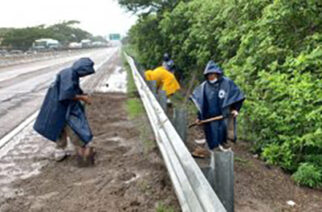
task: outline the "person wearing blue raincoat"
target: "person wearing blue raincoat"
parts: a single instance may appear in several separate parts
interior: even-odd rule
[[[86,147],[93,137],[88,121],[85,114],[85,109],[83,103],[90,104],[91,102],[88,96],[84,93],[80,87],[80,78],[90,75],[95,73],[94,66],[94,62],[89,58],[81,58],[74,63],[71,67],[63,70],[58,73],[54,82],[50,85],[39,113],[34,125],[34,130],[44,137],[52,141],[56,142],[58,147],[65,148],[67,145],[67,135],[76,147],[77,152],[78,150],[78,155],[82,156],[90,154],[93,150]]]
[[[209,61],[203,73],[206,79],[192,92],[191,99],[195,104],[198,110],[198,118],[196,122],[198,123],[202,120],[220,116],[223,116],[223,119],[204,124],[203,126],[206,139],[210,150],[218,147],[222,150],[229,148],[227,144],[228,139],[235,142],[237,138],[236,135],[236,118],[240,110],[245,99],[244,94],[232,80],[224,76],[223,70],[213,61]]]
[[[163,56],[163,59],[162,66],[167,70],[174,74],[176,70],[176,68],[174,62],[171,58],[171,56],[167,53],[166,52]]]
[[[171,60],[171,58],[169,54],[168,53],[164,53],[163,56],[163,60],[162,65],[165,66],[165,64]]]

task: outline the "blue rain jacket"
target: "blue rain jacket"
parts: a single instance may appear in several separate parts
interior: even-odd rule
[[[176,67],[173,60],[169,60],[167,61],[163,61],[163,62],[162,66],[167,70],[172,73],[174,73],[176,71]]]
[[[48,90],[34,126],[35,131],[51,141],[57,141],[63,129],[67,125],[69,125],[85,144],[86,144],[92,140],[93,136],[86,117],[84,107],[80,101],[72,100],[77,95],[84,94],[79,84],[80,78],[94,73],[94,64],[92,60],[88,58],[82,58],[74,63],[72,67],[63,70],[57,74],[56,79],[50,86]]]
[[[198,118],[202,120],[222,115],[226,118],[224,120],[214,121],[210,123],[204,124],[204,129],[205,135],[209,148],[212,149],[223,143],[227,141],[227,127],[232,123],[229,123],[231,120],[234,127],[234,134],[232,140],[236,141],[236,118],[229,118],[230,110],[232,108],[238,111],[240,110],[245,99],[244,95],[235,83],[227,77],[221,76],[219,80],[215,83],[211,83],[206,80],[194,90],[192,96],[191,94],[191,99],[195,104],[198,109]],[[210,63],[215,63],[211,60],[208,64],[204,73],[205,76],[211,73],[223,74],[223,72],[218,66]]]

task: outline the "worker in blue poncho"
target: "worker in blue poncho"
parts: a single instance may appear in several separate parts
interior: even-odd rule
[[[54,82],[50,85],[35,123],[34,128],[39,134],[52,141],[56,142],[58,149],[65,149],[67,146],[67,138],[69,137],[72,143],[74,144],[77,154],[79,165],[87,165],[94,162],[94,155],[95,153],[93,148],[88,146],[89,142],[92,140],[93,136],[86,117],[85,112],[84,104],[92,104],[89,96],[85,94],[80,87],[80,78],[90,75],[95,73],[94,66],[94,62],[88,58],[81,58],[74,63],[71,67],[63,70],[58,73]],[[60,160],[66,158],[67,154],[61,154],[55,159]]]
[[[229,146],[227,142],[228,139],[236,142],[236,120],[245,98],[243,93],[233,81],[224,76],[223,70],[213,61],[209,61],[203,73],[206,80],[199,85],[193,92],[191,96],[192,101],[194,102],[198,110],[198,117],[196,121],[196,125],[202,125],[203,127],[207,143],[210,150],[212,150],[218,147],[220,150],[225,151],[229,150]]]
[[[163,60],[162,65],[165,69],[174,74],[175,74],[176,68],[174,62],[171,58],[170,54],[166,53],[163,56]]]

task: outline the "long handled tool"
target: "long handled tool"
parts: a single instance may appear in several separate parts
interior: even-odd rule
[[[218,116],[203,120],[197,123],[192,123],[194,124],[189,125],[189,128],[196,126],[198,126],[204,124],[209,123],[213,121],[223,120],[224,118],[224,116],[222,115],[220,116]]]

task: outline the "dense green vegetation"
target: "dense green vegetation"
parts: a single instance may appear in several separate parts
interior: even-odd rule
[[[139,21],[130,30],[128,39],[131,47],[136,54],[138,62],[147,68],[153,67],[160,64],[163,52],[169,52],[180,69],[181,74],[187,81],[192,71],[199,71],[200,75],[207,61],[213,59],[223,67],[226,74],[240,85],[247,96],[240,119],[240,138],[254,142],[254,151],[261,154],[262,158],[271,164],[279,165],[285,170],[293,174],[293,179],[298,183],[312,187],[322,186],[322,44],[322,2],[318,0],[209,0],[171,1],[136,0],[137,4],[129,5],[131,1],[119,0],[123,5],[134,12],[140,12]],[[176,2],[167,7],[163,7],[168,2]],[[157,6],[156,2],[163,2]]]
[[[94,41],[107,41],[100,36],[93,36],[88,32],[74,26],[80,22],[76,21],[67,21],[60,23],[56,24],[46,27],[43,25],[33,27],[19,28],[16,29],[12,28],[0,28],[0,36],[3,37],[2,45],[10,47],[14,49],[18,49],[25,50],[29,49],[32,45],[32,44],[36,39],[45,38],[51,38],[60,41],[61,45],[66,45],[71,42],[79,42],[84,39],[91,39]]]

